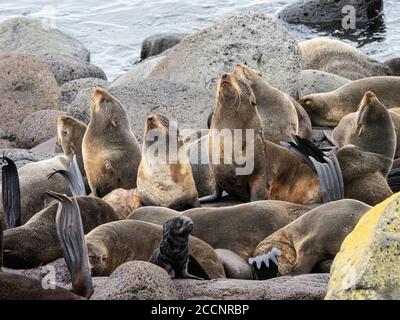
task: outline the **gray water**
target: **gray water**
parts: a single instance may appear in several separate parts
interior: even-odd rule
[[[142,40],[148,36],[161,32],[179,32],[190,33],[206,27],[225,16],[236,14],[245,11],[256,11],[275,16],[280,9],[295,0],[266,0],[262,1],[248,0],[153,0],[147,1],[127,0],[50,0],[0,0],[0,22],[9,18],[23,15],[34,18],[50,18],[57,28],[78,39],[92,52],[92,62],[102,68],[107,74],[110,80],[130,69],[139,58]],[[333,34],[358,47],[366,53],[379,60],[384,60],[394,57],[400,56],[400,0],[385,0],[384,21],[384,26],[373,32],[358,30],[351,35],[342,35],[339,30]],[[318,31],[302,26],[290,26],[290,30],[298,40],[308,39],[320,35],[327,35],[332,34]]]

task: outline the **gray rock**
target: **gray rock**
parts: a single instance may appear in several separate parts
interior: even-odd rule
[[[93,300],[169,300],[177,298],[176,290],[173,282],[165,270],[153,264],[142,261],[131,261],[120,266],[107,278],[93,278],[94,288],[94,292],[90,299]]]
[[[332,91],[352,81],[345,78],[334,74],[316,70],[309,69],[301,71],[300,78],[299,98],[310,94],[319,93],[323,93]]]
[[[18,273],[29,278],[41,280],[51,272],[54,270],[55,272],[55,279],[54,279],[57,284],[63,284],[65,285],[71,283],[71,278],[69,270],[64,258],[60,258],[44,266],[38,267],[38,268],[22,270],[18,270]]]
[[[281,10],[279,14],[279,18],[287,22],[292,23],[312,24],[325,23],[330,24],[337,23],[341,23],[343,18],[346,14],[342,13],[343,6],[350,5],[355,8],[356,16],[356,23],[365,23],[371,21],[371,19],[375,18],[381,14],[383,9],[383,0],[351,0],[353,1],[345,0],[301,0],[290,4]]]
[[[63,55],[53,55],[47,54],[42,56],[43,60],[47,63],[50,69],[53,73],[59,85],[60,86],[70,81],[78,79],[87,78],[97,78],[107,80],[106,75],[103,70],[96,66],[90,63],[69,56]]]
[[[71,56],[83,61],[90,61],[90,52],[83,46],[81,42],[67,35],[56,29],[43,28],[41,21],[27,18],[25,17],[19,17],[6,20],[0,24],[0,52],[30,53],[40,55],[50,54]]]
[[[57,118],[65,113],[64,111],[54,110],[40,110],[27,116],[22,123],[17,134],[16,145],[19,148],[29,149],[34,147],[56,136],[57,134]]]
[[[326,294],[329,278],[329,274],[306,274],[294,277],[286,276],[262,281],[227,279],[218,279],[207,281],[185,280],[174,280],[179,299],[206,299],[239,300],[245,299],[254,300],[322,300]]]
[[[158,55],[168,49],[173,47],[182,41],[182,39],[188,34],[184,33],[159,33],[161,34],[156,34],[146,38],[142,43],[141,54],[141,59],[143,60],[149,58],[149,57]]]
[[[296,98],[298,93],[298,83],[301,66],[301,57],[299,48],[294,38],[282,27],[270,17],[259,13],[248,13],[237,16],[228,17],[208,28],[186,37],[155,67],[150,76],[188,84],[207,89],[214,96],[217,81],[221,74],[231,71],[236,64],[243,63],[260,71],[271,85]]]
[[[166,57],[162,55],[158,55],[160,56],[149,58],[137,64],[129,71],[123,74],[113,81],[113,83],[109,86],[111,87],[116,86],[123,85],[127,83],[138,79],[147,78],[153,70],[156,65]]]
[[[61,153],[63,153],[62,147],[57,144],[57,137],[54,137],[38,145],[31,149],[30,150],[30,151],[35,152],[50,154]]]
[[[72,103],[76,98],[80,90],[88,88],[103,87],[101,88],[108,89],[109,83],[105,80],[97,78],[83,78],[81,79],[73,80],[65,83],[60,87],[63,105],[66,106]]]
[[[0,124],[0,138],[10,140],[14,140],[25,117],[34,112],[45,109],[58,110],[62,110],[60,91],[54,76],[45,63],[37,55],[23,54],[5,54],[0,56],[0,113],[2,118]]]
[[[180,129],[192,129],[197,130],[202,128],[206,128],[208,115],[214,107],[214,99],[204,90],[187,85],[160,79],[147,78],[130,82],[120,86],[114,86],[108,91],[120,100],[126,111],[133,131],[139,141],[143,141],[143,130],[146,117],[151,113],[159,113],[177,121]],[[67,109],[68,114],[86,123],[89,121],[89,111],[90,99],[93,89],[88,88],[80,91],[76,99]]]

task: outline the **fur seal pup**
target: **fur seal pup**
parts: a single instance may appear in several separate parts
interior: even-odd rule
[[[367,91],[361,101],[357,112],[346,115],[339,123],[337,127],[333,130],[332,135],[336,146],[340,148],[345,145],[352,144],[364,151],[380,154],[388,158],[393,158],[396,154],[396,146],[400,141],[397,141],[397,136],[395,130],[394,123],[400,124],[400,116],[387,110],[383,104],[379,100],[373,92]]]
[[[45,193],[49,190],[52,190],[56,192],[71,195],[67,181],[59,175],[55,175],[48,179],[49,176],[56,170],[67,170],[71,162],[72,158],[67,157],[64,155],[59,155],[55,157],[47,160],[29,163],[18,169],[19,182],[20,186],[21,214],[21,224],[25,224],[32,216],[41,210],[47,205],[51,198]],[[0,203],[0,216],[4,210]]]
[[[86,235],[86,241],[88,249],[89,263],[92,276],[108,276],[120,265],[126,262],[136,260],[145,261],[149,261],[154,251],[159,245],[162,239],[163,231],[161,226],[141,221],[127,220],[122,220],[101,225]],[[192,236],[189,236],[189,254],[199,263],[210,279],[221,278],[225,277],[224,269],[212,247],[203,241]],[[194,274],[189,267],[189,273]]]
[[[194,223],[192,235],[208,243],[214,248],[227,249],[235,253],[246,260],[252,255],[254,250],[260,241],[269,235],[288,224],[290,221],[287,208],[274,201],[267,200],[241,204],[229,207],[213,208],[206,208],[206,207],[190,209],[182,212],[181,214],[191,219]],[[129,215],[127,219],[139,220],[162,225],[171,218],[179,216],[179,212],[167,208],[157,207],[144,207],[136,210]]]
[[[54,261],[62,256],[61,249],[56,230],[56,217],[58,206],[57,202],[51,202],[49,206],[34,215],[26,224],[16,228],[5,230],[3,242],[4,249],[3,260],[4,266],[15,269],[25,269],[32,268]],[[75,198],[79,206],[82,217],[83,226],[85,234],[100,225],[109,222],[118,220],[118,217],[111,207],[102,200],[94,197],[83,196]]]
[[[185,148],[178,129],[167,117],[160,115],[152,114],[147,117],[144,132],[143,153],[138,172],[137,185],[137,194],[141,206],[162,206],[177,210],[183,210],[199,206],[198,196],[187,151],[182,152],[181,148]],[[178,153],[174,155],[170,153],[170,147],[175,143],[176,149],[172,151]],[[153,150],[156,146],[158,150]]]
[[[269,141],[264,139],[262,129],[261,120],[257,110],[255,97],[249,82],[246,78],[231,73],[222,75],[217,86],[216,105],[212,120],[209,136],[209,148],[210,166],[215,178],[216,186],[214,196],[204,197],[199,200],[204,203],[219,200],[224,190],[230,195],[243,201],[254,201],[267,199],[282,200],[295,203],[304,204],[319,202],[321,198],[319,182],[316,174],[306,163],[286,149]],[[252,164],[253,169],[251,173],[238,175],[236,170],[242,167],[233,161],[237,153],[246,156],[246,164]],[[233,138],[235,129],[241,130],[242,136],[242,145],[240,151],[237,145],[238,141],[225,143],[225,134],[229,133]],[[248,132],[247,129],[254,133],[253,141],[247,142],[244,132]],[[214,159],[214,154],[219,155],[219,159]]]
[[[90,114],[90,121],[86,130],[82,143],[82,151],[85,170],[92,194],[93,196],[103,197],[113,190],[119,188],[130,189],[136,187],[137,172],[141,157],[141,152],[138,142],[131,129],[125,110],[119,101],[104,89],[96,88],[91,99]]]
[[[277,259],[278,265],[278,271],[280,275],[297,275],[311,272],[314,267],[321,261],[332,260],[340,249],[341,244],[344,239],[353,229],[364,213],[368,211],[371,207],[359,201],[348,199],[341,200],[328,203],[313,209],[283,228],[275,232],[259,243],[253,255],[258,260],[263,260],[265,255],[267,255],[274,250],[274,255],[269,254],[270,261],[273,256]],[[258,275],[260,280],[266,277]]]
[[[358,80],[345,85],[331,92],[314,94],[308,95],[301,98],[299,102],[307,112],[314,126],[329,127],[333,127],[337,126],[341,119],[348,114],[356,111],[358,106],[364,95],[368,91],[373,91],[384,106],[388,109],[400,107],[400,77],[388,77],[375,77]]]
[[[382,76],[389,76],[394,75],[393,72],[389,66],[372,59],[361,51],[341,41],[329,38],[330,37],[318,37],[312,39],[300,42],[299,46],[302,56],[304,65],[304,69],[314,69],[335,74],[351,80],[356,80],[364,78]]]
[[[310,138],[312,133],[311,122],[305,110],[293,99],[284,93],[268,84],[266,80],[261,77],[263,76],[254,70],[242,64],[239,64],[234,68],[233,73],[248,79],[255,96],[257,104],[257,109],[262,119],[264,136],[268,140],[275,143],[282,141],[290,141],[293,134],[297,134],[303,138]]]
[[[202,278],[192,275],[188,271],[189,259],[188,241],[189,243],[189,235],[193,228],[193,221],[189,218],[184,216],[180,216],[171,219],[166,222],[163,227],[163,238],[158,248],[153,253],[150,259],[150,262],[159,266],[166,270],[172,279],[178,278],[189,279],[204,280],[209,277]]]
[[[57,122],[57,143],[62,147],[64,154],[68,157],[72,158],[73,155],[76,155],[78,165],[81,173],[84,179],[86,185],[88,185],[85,172],[82,153],[82,143],[84,135],[86,131],[87,127],[84,123],[70,116],[63,115],[58,117]]]

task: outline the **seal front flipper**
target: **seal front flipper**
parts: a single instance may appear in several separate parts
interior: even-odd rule
[[[249,258],[249,264],[252,265],[256,272],[258,280],[265,280],[279,276],[279,271],[277,257],[281,255],[281,251],[274,247],[271,251],[266,254],[253,258]]]
[[[2,168],[2,196],[3,206],[6,216],[6,225],[8,229],[17,227],[21,225],[21,213],[20,188],[18,172],[17,168],[13,160],[8,158],[4,156],[0,159],[0,165]]]
[[[182,272],[183,278],[202,280],[210,280],[210,279],[208,275],[204,269],[197,261],[193,256],[189,255],[189,257],[185,267]]]
[[[200,198],[199,200],[200,204],[210,203],[217,202],[222,199],[223,191],[223,190],[217,183],[215,186],[215,191],[213,195],[205,196]]]
[[[86,196],[85,184],[84,183],[83,178],[76,160],[76,155],[74,155],[68,170],[57,170],[48,176],[48,180],[49,179],[54,175],[58,173],[59,174],[60,174],[68,181],[69,185],[71,191],[73,196]]]
[[[53,192],[48,192],[47,194],[60,202],[58,208],[56,218],[56,228],[64,258],[71,274],[73,292],[83,297],[89,298],[93,292],[93,288],[92,279],[90,274],[87,250],[84,234],[80,211],[77,201],[64,195]]]

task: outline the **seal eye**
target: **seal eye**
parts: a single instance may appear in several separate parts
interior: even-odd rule
[[[102,259],[103,262],[107,260],[107,256],[105,254],[104,256],[103,254]]]
[[[65,137],[68,133],[68,131],[67,130],[63,130],[63,134]]]
[[[94,263],[98,263],[99,261],[99,257],[95,256],[89,256],[90,260]]]

